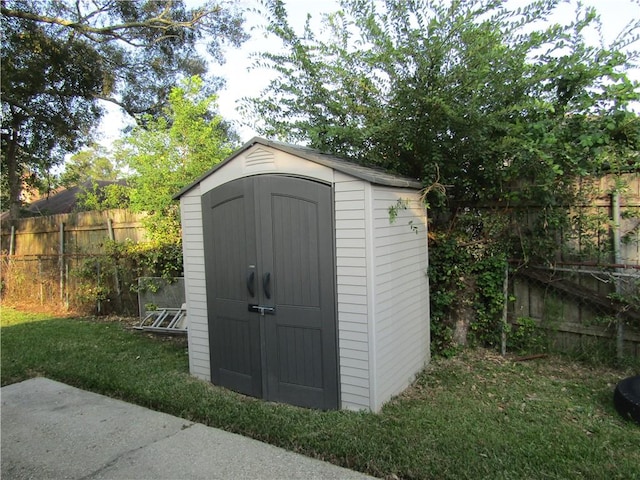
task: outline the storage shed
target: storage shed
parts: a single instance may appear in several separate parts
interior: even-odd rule
[[[179,193],[182,221],[190,370],[193,375],[245,394],[269,400],[322,409],[379,410],[383,403],[406,388],[430,358],[429,302],[426,210],[420,199],[420,182],[361,166],[310,148],[255,138]]]

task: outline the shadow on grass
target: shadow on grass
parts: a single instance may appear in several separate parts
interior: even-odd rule
[[[574,366],[559,367],[556,361],[526,366],[477,355],[433,363],[406,392],[386,405],[379,414],[344,411],[319,411],[266,402],[240,395],[188,375],[188,356],[185,346],[132,332],[120,324],[72,319],[40,319],[1,328],[2,386],[38,375],[240,434],[376,476],[423,479],[494,478],[633,478],[640,463],[640,431],[617,417],[605,396],[612,373],[576,372]]]
[[[75,380],[76,386],[84,386],[84,382],[108,385],[119,381],[124,388],[133,387],[144,377],[158,375],[164,372],[188,372],[188,359],[186,347],[159,341],[128,331],[121,324],[110,322],[94,322],[72,318],[50,319],[37,317],[24,322],[2,327],[1,343],[2,347],[2,386],[38,375],[47,376],[53,379],[67,381]]]

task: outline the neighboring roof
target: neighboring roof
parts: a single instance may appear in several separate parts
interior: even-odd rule
[[[254,137],[227,158],[215,166],[196,180],[179,191],[173,198],[177,199],[196,186],[205,178],[253,146],[257,144],[273,148],[324,166],[369,182],[374,184],[404,188],[419,189],[423,186],[418,180],[389,173],[383,170],[363,166],[348,160],[331,155],[309,147],[299,146],[266,139],[259,137]]]
[[[78,196],[81,193],[92,190],[94,184],[97,184],[98,188],[101,189],[108,185],[116,183],[124,184],[124,181],[109,181],[99,180],[97,181],[87,181],[79,185],[53,192],[48,195],[33,202],[23,208],[23,213],[22,217],[42,216],[58,214],[71,213],[76,209]],[[3,212],[3,219],[7,213]]]

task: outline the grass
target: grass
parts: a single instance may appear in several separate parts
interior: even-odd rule
[[[379,414],[341,411],[322,412],[260,401],[227,391],[188,376],[186,344],[132,332],[124,323],[31,315],[3,308],[1,320],[2,386],[39,375],[254,438],[379,477],[418,479],[503,479],[640,478],[640,427],[619,417],[612,405],[612,391],[618,381],[634,372],[588,367],[555,356],[528,362],[509,361],[487,351],[470,351],[448,360],[434,360],[407,391],[387,404]]]

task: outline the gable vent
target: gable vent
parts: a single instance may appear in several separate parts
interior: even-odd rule
[[[257,148],[252,152],[245,157],[245,168],[258,167],[258,166],[273,165],[275,160],[275,154],[271,151],[260,148]]]

